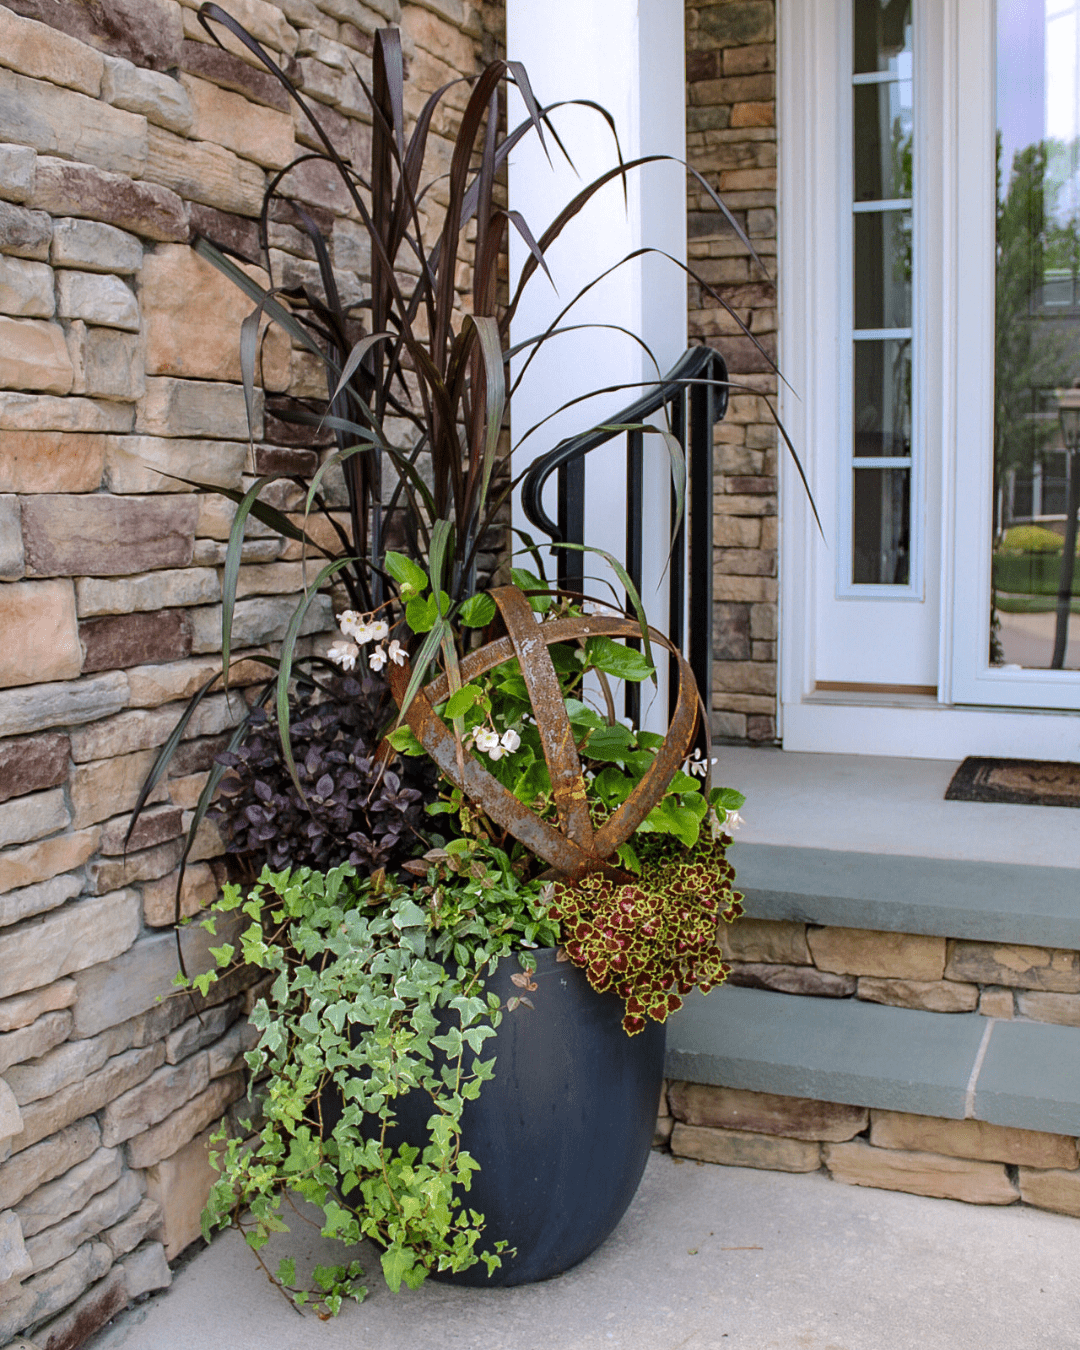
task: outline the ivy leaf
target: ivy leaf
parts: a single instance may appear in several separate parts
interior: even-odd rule
[[[380,1254],[385,1281],[392,1292],[397,1293],[403,1280],[407,1280],[415,1264],[414,1253],[397,1245]],[[410,1281],[410,1287],[414,1287]]]
[[[617,642],[605,635],[589,638],[586,648],[586,663],[605,673],[617,678],[633,682],[640,682],[654,675],[654,667],[640,651]]]
[[[470,597],[461,605],[458,617],[463,626],[479,628],[486,627],[494,618],[496,606],[494,600],[484,592]]]

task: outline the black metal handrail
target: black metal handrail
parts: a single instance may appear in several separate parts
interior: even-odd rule
[[[668,636],[675,646],[684,651],[708,707],[712,673],[712,609],[713,427],[727,412],[729,387],[726,363],[718,352],[706,346],[690,347],[660,383],[622,411],[605,420],[610,424],[641,423],[662,409],[687,458],[686,510],[679,522],[670,564]],[[563,441],[531,465],[522,482],[522,507],[529,522],[555,542],[584,543],[585,489],[585,454],[620,436],[626,436],[626,571],[640,592],[642,581],[643,493],[643,432],[598,429]],[[576,594],[584,592],[584,556],[579,550],[555,549],[559,586]],[[557,474],[557,520],[553,521],[542,506],[543,488],[553,473]],[[626,713],[636,720],[640,717],[639,686],[626,684]],[[676,522],[674,490],[668,502],[668,538]],[[684,609],[689,621],[684,630]],[[669,688],[669,703],[675,692]]]

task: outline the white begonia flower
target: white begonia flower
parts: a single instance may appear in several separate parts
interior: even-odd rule
[[[389,626],[387,622],[383,620],[377,620],[372,623],[370,629],[373,640],[381,642],[388,638],[389,634]]]
[[[502,752],[500,745],[498,733],[488,728],[479,728],[474,730],[473,737],[475,747],[479,750],[492,756],[492,751],[499,750],[500,756]]]
[[[387,654],[385,649],[379,644],[370,655],[368,659],[370,668],[374,671],[379,671],[387,664]]]
[[[723,828],[732,832],[737,831],[744,822],[738,811],[727,811]]]
[[[700,749],[695,748],[692,757],[687,761],[686,768],[689,773],[703,778],[707,776],[710,767],[718,762],[716,756],[709,760],[702,759]]]
[[[404,664],[407,657],[407,651],[397,639],[390,642],[388,654],[391,661],[400,666]]]
[[[345,636],[354,639],[361,626],[362,622],[360,614],[352,610],[345,610],[338,616],[338,624],[340,629]]]
[[[360,650],[354,642],[335,642],[330,648],[327,654],[329,659],[346,671],[350,671],[354,669]]]
[[[509,729],[503,733],[500,742],[501,746],[506,753],[511,754],[517,751],[521,743],[520,737],[516,730]]]

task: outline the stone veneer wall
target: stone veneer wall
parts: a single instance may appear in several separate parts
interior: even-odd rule
[[[701,279],[719,293],[774,361],[777,353],[776,245],[775,8],[773,0],[686,0],[687,157],[733,211],[770,273],[765,277],[698,183],[689,180],[688,213],[689,262]],[[713,735],[722,740],[767,743],[776,741],[777,543],[777,435],[764,396],[775,398],[778,383],[766,360],[709,291],[691,281],[689,288],[689,336],[722,350],[734,385],[728,413],[715,434]]]
[[[200,1020],[188,996],[169,996],[177,955],[169,924],[182,836],[213,757],[243,705],[242,694],[208,697],[124,855],[124,834],[139,785],[188,696],[216,670],[220,645],[220,571],[234,507],[222,499],[193,493],[166,473],[241,489],[258,473],[283,474],[315,463],[273,413],[275,392],[318,393],[318,371],[277,332],[265,344],[254,450],[249,453],[238,357],[239,325],[250,304],[187,247],[196,229],[256,257],[256,222],[266,178],[312,139],[272,78],[235,42],[213,47],[196,21],[195,0],[1,0],[0,26],[0,1347],[24,1330],[45,1350],[71,1350],[129,1300],[170,1281],[167,1261],[192,1242],[209,1183],[206,1136],[225,1110],[239,1110],[248,992],[227,984]],[[225,7],[280,57],[342,146],[361,153],[370,133],[349,62],[369,70],[374,28],[400,21],[407,62],[407,112],[457,73],[473,74],[495,44],[477,0],[224,0]],[[302,579],[297,549],[249,527],[234,624],[242,654],[280,638]],[[310,165],[294,172],[292,186],[330,239],[343,295],[359,295],[368,254],[350,205],[330,176]],[[269,225],[274,264],[288,285],[316,267],[295,219],[282,212]],[[193,854],[183,902],[194,913],[215,894],[220,839],[206,827]],[[311,642],[333,622],[328,598],[312,609]],[[298,499],[285,479],[270,485],[270,499],[292,511]],[[444,113],[430,142],[434,158],[449,162]],[[206,933],[186,930],[189,963],[205,958]],[[257,676],[249,666],[234,681],[242,689]]]
[[[952,1120],[691,1083],[672,1083],[662,1097],[656,1140],[679,1156],[717,1163],[796,1172],[826,1168],[837,1181],[988,1204],[1024,1203],[1080,1217],[1080,1158],[1076,1138],[972,1120]],[[975,1011],[996,1019],[1026,1019],[1080,1028],[1080,952],[742,918],[723,934],[733,984],[790,994],[862,1000],[943,1014]]]

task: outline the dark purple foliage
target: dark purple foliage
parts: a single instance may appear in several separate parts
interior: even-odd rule
[[[308,805],[299,797],[285,763],[276,725],[260,707],[251,711],[252,732],[237,750],[218,757],[228,768],[213,813],[221,826],[230,852],[260,871],[264,862],[276,870],[306,865],[324,871],[347,860],[368,873],[378,868],[396,869],[426,844],[418,832],[423,818],[422,804],[434,786],[434,769],[428,760],[392,760],[383,766],[374,759],[375,749],[391,709],[385,681],[334,676],[320,692],[300,697],[293,706],[290,734],[297,771]]]

